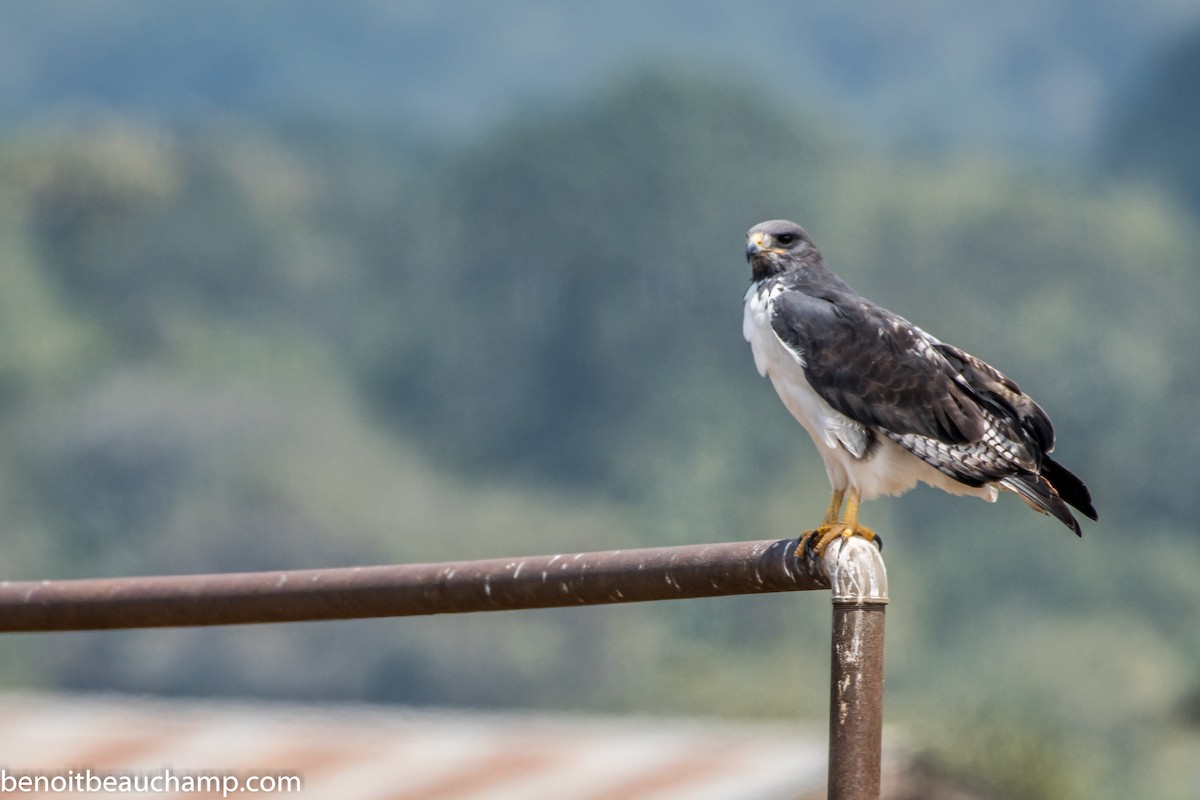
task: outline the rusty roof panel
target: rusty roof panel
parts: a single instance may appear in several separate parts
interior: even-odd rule
[[[649,718],[601,718],[344,706],[301,706],[256,702],[196,702],[113,695],[0,695],[0,766],[12,773],[62,774],[87,768],[98,774],[154,773],[170,768],[176,775],[233,773],[239,776],[297,774],[303,778],[303,800],[536,800],[547,797],[556,800],[792,800],[824,789],[827,752],[824,730],[784,724],[741,724]]]

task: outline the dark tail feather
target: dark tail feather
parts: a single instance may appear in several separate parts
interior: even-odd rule
[[[1052,515],[1073,531],[1078,536],[1082,536],[1081,528],[1068,507],[1059,496],[1055,489],[1044,477],[1032,474],[1007,477],[1001,481],[1003,485],[1017,493],[1036,509]]]
[[[1097,512],[1093,505],[1089,490],[1083,482],[1066,468],[1046,456],[1042,462],[1041,476],[1046,479],[1061,498],[1094,521],[1098,519]]]

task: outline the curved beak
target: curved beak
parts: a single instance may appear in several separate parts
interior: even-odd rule
[[[746,256],[748,261],[760,253],[765,252],[780,254],[785,253],[781,249],[769,246],[769,237],[764,233],[760,231],[755,231],[747,237]]]

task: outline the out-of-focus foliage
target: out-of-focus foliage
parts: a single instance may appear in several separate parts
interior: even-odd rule
[[[746,275],[737,249],[743,230],[756,219],[784,208],[814,207],[828,171],[820,159],[839,151],[736,86],[639,76],[587,107],[530,120],[439,165],[413,214],[411,235],[396,258],[408,268],[394,271],[404,312],[394,315],[369,372],[387,409],[465,470],[521,470],[536,478],[643,497],[673,467],[685,464],[731,481],[746,476],[758,442],[752,421],[757,393],[746,389],[744,348],[737,334]],[[750,442],[730,441],[714,459],[712,438],[750,434]]]
[[[1173,44],[1162,58],[1154,62],[1145,86],[1117,106],[1108,144],[1111,162],[1122,174],[1147,176],[1181,195],[1194,209],[1200,212],[1200,130],[1200,29],[1190,29]]]
[[[0,495],[6,527],[6,578],[318,566],[387,560],[433,560],[796,534],[824,508],[827,481],[806,438],[756,374],[740,334],[743,230],[763,218],[789,216],[806,224],[836,271],[866,294],[1006,370],[1044,403],[1059,424],[1062,459],[1092,484],[1103,519],[1079,542],[1009,497],[992,507],[927,491],[870,505],[866,513],[887,536],[895,598],[889,612],[889,706],[899,724],[1005,712],[997,736],[1020,720],[1026,736],[989,751],[987,732],[958,744],[930,736],[950,766],[1002,773],[1024,763],[1028,774],[1001,787],[1019,795],[1180,796],[1171,778],[1194,735],[1170,726],[1195,693],[1200,642],[1196,495],[1189,480],[1200,432],[1187,422],[1200,378],[1196,222],[1152,190],[971,160],[939,164],[898,161],[859,148],[809,114],[735,83],[668,73],[633,73],[593,99],[528,115],[475,142],[419,150],[385,132],[304,127],[273,130],[234,122],[176,131],[107,115],[4,141],[0,159],[0,367]],[[84,635],[23,640],[2,656],[11,683],[142,691],[786,716],[824,712],[826,600],[776,597],[463,618],[220,631]],[[1051,755],[1039,743],[1061,736]]]

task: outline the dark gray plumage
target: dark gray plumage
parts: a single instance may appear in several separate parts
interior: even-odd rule
[[[835,495],[819,531],[821,548],[835,535],[868,532],[857,524],[858,500],[907,491],[919,480],[954,493],[971,494],[993,501],[1001,489],[1017,493],[1039,511],[1050,513],[1079,535],[1081,530],[1067,504],[1096,520],[1096,512],[1085,484],[1048,456],[1054,446],[1054,431],[1047,413],[1011,380],[982,360],[940,341],[911,323],[858,295],[825,266],[821,254],[801,226],[781,219],[757,224],[746,236],[753,283],[745,299],[744,335],[751,344],[760,374],[770,377],[785,405],[809,432],[822,455]],[[851,495],[845,518],[839,518],[843,491]]]

